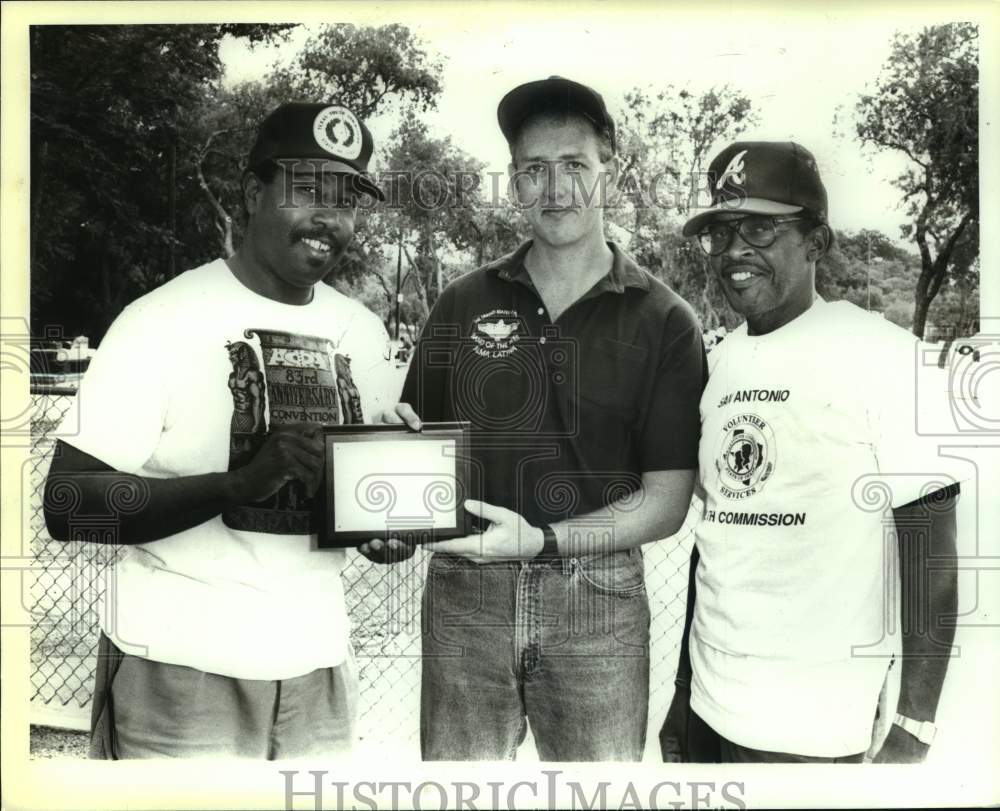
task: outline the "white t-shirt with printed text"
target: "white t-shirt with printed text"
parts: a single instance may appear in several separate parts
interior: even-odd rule
[[[78,406],[58,429],[61,439],[120,471],[157,479],[223,472],[251,459],[271,426],[301,420],[328,423],[360,422],[395,403],[398,393],[388,355],[388,337],[379,318],[363,306],[322,283],[316,286],[310,304],[286,305],[254,293],[239,282],[222,259],[184,273],[128,306],[112,324],[83,379],[77,396]],[[157,541],[125,547],[108,579],[100,610],[102,630],[126,653],[237,678],[282,680],[341,663],[348,653],[349,626],[340,574],[345,558],[344,550],[317,549],[310,500],[301,485],[291,483],[263,503],[237,507],[198,526]]]
[[[879,692],[896,645],[893,634],[898,622],[896,543],[891,511],[963,477],[938,451],[936,442],[915,432],[917,340],[907,332],[848,303],[817,300],[809,310],[775,332],[750,337],[744,323],[710,354],[710,378],[701,400],[702,434],[699,450],[699,480],[706,499],[695,537],[701,558],[697,573],[697,598],[691,637],[692,707],[718,733],[738,744],[761,750],[824,757],[851,755],[868,749]]]

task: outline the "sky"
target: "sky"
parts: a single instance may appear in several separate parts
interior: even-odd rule
[[[495,121],[496,104],[506,91],[520,83],[556,74],[589,84],[603,94],[613,115],[622,107],[624,94],[635,86],[658,88],[668,83],[697,92],[725,84],[749,96],[761,123],[740,137],[749,140],[795,140],[815,153],[829,194],[831,223],[840,230],[875,228],[898,240],[900,227],[907,219],[892,181],[906,166],[906,158],[861,147],[853,132],[854,107],[860,94],[871,86],[887,58],[893,33],[916,28],[884,17],[767,15],[695,14],[662,5],[624,12],[607,7],[582,15],[565,12],[566,6],[499,16],[486,11],[463,23],[447,17],[407,23],[430,51],[446,57],[438,109],[423,116],[435,135],[450,135],[455,143],[499,172],[505,170],[508,153]],[[222,50],[226,83],[262,78],[274,63],[291,61],[316,24],[299,27],[285,45],[250,50],[237,41],[226,41]],[[385,143],[392,129],[391,115],[370,122],[377,143]]]

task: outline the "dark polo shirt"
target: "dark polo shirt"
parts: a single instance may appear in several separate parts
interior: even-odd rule
[[[471,497],[516,511],[536,526],[596,511],[638,489],[643,471],[697,468],[700,396],[708,374],[700,327],[691,306],[611,243],[614,259],[611,271],[552,322],[523,264],[530,241],[517,251],[453,281],[440,295],[420,336],[401,396],[424,421],[465,420],[471,422]]]

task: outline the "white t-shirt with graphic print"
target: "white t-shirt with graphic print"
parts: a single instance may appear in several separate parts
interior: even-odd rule
[[[77,396],[78,406],[58,430],[62,440],[122,471],[147,477],[168,478],[226,471],[251,459],[272,424],[301,420],[328,423],[369,421],[379,409],[392,407],[397,398],[385,329],[377,315],[328,286],[317,284],[312,301],[302,306],[282,304],[252,292],[235,278],[223,260],[184,273],[128,306],[111,326],[84,377]],[[317,549],[310,500],[301,485],[291,483],[265,502],[235,508],[198,526],[157,541],[126,547],[108,579],[101,609],[101,627],[126,653],[237,678],[281,680],[339,664],[346,658],[349,629],[340,574],[346,556],[343,550]]]
[[[918,341],[909,333],[848,303],[827,303],[818,298],[807,312],[770,334],[749,337],[744,323],[710,354],[710,378],[701,400],[702,434],[699,450],[699,475],[706,502],[695,536],[701,558],[697,573],[697,599],[691,638],[692,708],[719,733],[738,744],[761,750],[830,757],[854,754],[868,749],[878,697],[895,644],[893,637],[898,615],[896,547],[891,510],[964,477],[938,451],[937,442],[916,434]]]

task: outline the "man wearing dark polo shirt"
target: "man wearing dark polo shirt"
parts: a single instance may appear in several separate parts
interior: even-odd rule
[[[512,187],[534,236],[516,251],[456,280],[439,296],[421,335],[397,411],[406,422],[466,420],[471,423],[472,486],[477,496],[466,508],[481,520],[482,533],[434,544],[425,590],[421,732],[424,760],[512,759],[530,724],[540,758],[555,761],[639,760],[643,754],[647,723],[649,615],[640,545],[675,533],[687,513],[697,461],[698,403],[706,372],[700,328],[689,305],[604,238],[602,205],[618,179],[614,124],[599,93],[577,83],[555,77],[519,86],[505,96],[498,107],[499,124],[510,146]],[[361,550],[376,561],[406,555],[399,542],[372,541]]]

